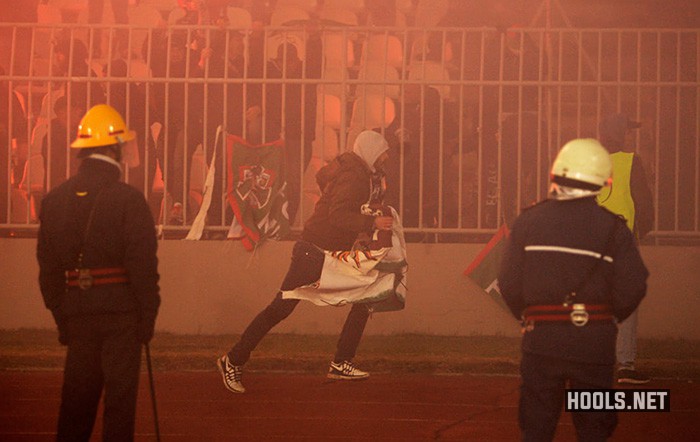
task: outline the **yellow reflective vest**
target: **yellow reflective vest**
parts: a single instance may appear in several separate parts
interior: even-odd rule
[[[610,155],[613,166],[613,177],[612,184],[608,187],[603,188],[597,198],[598,203],[612,212],[616,214],[621,215],[626,219],[628,228],[634,232],[635,212],[634,201],[632,197],[631,188],[631,175],[634,153],[626,152],[615,152]]]

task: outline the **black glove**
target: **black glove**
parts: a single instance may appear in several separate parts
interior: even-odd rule
[[[155,317],[150,318],[141,318],[138,324],[137,329],[137,334],[139,341],[143,344],[148,344],[152,338],[154,334],[155,321]]]
[[[67,322],[65,318],[56,310],[52,310],[52,314],[56,323],[58,331],[58,340],[61,345],[67,345],[69,341],[68,337]]]

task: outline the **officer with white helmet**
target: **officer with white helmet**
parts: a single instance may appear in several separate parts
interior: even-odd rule
[[[58,328],[60,344],[67,345],[67,352],[58,427],[58,440],[89,440],[94,423],[97,407],[104,389],[103,435],[105,440],[133,440],[136,401],[139,377],[141,346],[151,339],[160,301],[156,253],[157,243],[154,222],[143,194],[136,189],[120,181],[123,146],[135,137],[117,111],[106,105],[97,105],[90,109],[81,120],[77,136],[71,147],[80,150],[78,156],[82,161],[77,174],[47,194],[42,203],[37,249],[40,287],[46,307],[51,310]]]
[[[634,311],[645,295],[648,272],[640,256],[633,237],[624,220],[598,205],[595,199],[603,187],[611,183],[612,166],[608,152],[596,139],[575,139],[563,146],[552,166],[550,194],[548,199],[524,211],[514,222],[499,275],[499,284],[504,299],[515,317],[522,321],[523,333],[521,371],[522,380],[519,410],[519,420],[524,440],[553,440],[566,389],[611,389],[613,384],[615,358],[616,320],[622,321]],[[592,413],[572,413],[579,440],[606,440],[613,432],[618,421],[613,411]]]
[[[604,186],[611,184],[612,180],[612,165],[609,154],[605,148],[595,139],[575,139],[565,144],[559,153],[552,166],[551,175],[551,198],[561,200],[581,198],[599,194]]]

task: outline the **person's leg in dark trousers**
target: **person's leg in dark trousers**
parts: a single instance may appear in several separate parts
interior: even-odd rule
[[[57,435],[57,440],[62,441],[89,440],[94,425],[97,409],[103,386],[103,379],[100,362],[101,356],[101,338],[94,326],[94,322],[84,317],[75,317],[68,319],[67,325],[68,347],[65,365],[61,404],[60,408]]]
[[[227,353],[232,365],[243,365],[248,361],[250,354],[266,334],[276,325],[290,315],[300,301],[295,299],[282,299],[282,293],[278,292],[275,298],[247,327],[238,343]],[[313,245],[304,241],[299,241],[295,244],[292,254],[292,262],[280,289],[286,291],[317,281],[320,277],[323,264],[324,254]]]
[[[238,343],[232,348],[228,354],[231,364],[239,366],[244,365],[248,360],[251,353],[266,334],[276,325],[290,315],[299,302],[299,300],[293,299],[282,299],[280,291],[273,301],[261,312],[254,319],[248,326],[242,335]]]
[[[338,341],[334,362],[340,363],[344,361],[351,361],[354,357],[369,317],[369,310],[365,304],[354,304],[353,305],[347,317]]]
[[[104,375],[104,386],[105,390],[104,401],[103,433],[105,441],[126,441],[133,440],[134,435],[135,415],[141,357],[141,345],[137,336],[137,315],[133,314],[105,316],[101,326],[104,336],[102,351],[102,368]]]
[[[574,412],[572,416],[577,435],[577,439],[581,442],[605,441],[612,435],[617,425],[617,416],[614,411],[606,412],[598,411],[600,412]],[[614,375],[614,365],[576,364],[570,368],[570,389],[610,389],[613,387]]]
[[[522,353],[521,372],[522,381],[519,408],[519,422],[522,433],[522,440],[527,442],[532,441],[551,441],[554,437],[564,398],[566,380],[562,371],[563,362],[555,358],[527,353]]]

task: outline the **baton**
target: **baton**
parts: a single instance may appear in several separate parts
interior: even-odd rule
[[[150,392],[152,403],[154,419],[156,439],[159,442],[160,442],[160,437],[158,417],[157,411],[155,390],[153,377],[153,373],[151,361],[150,350],[148,343],[144,344],[146,358],[147,368],[150,388]]]

